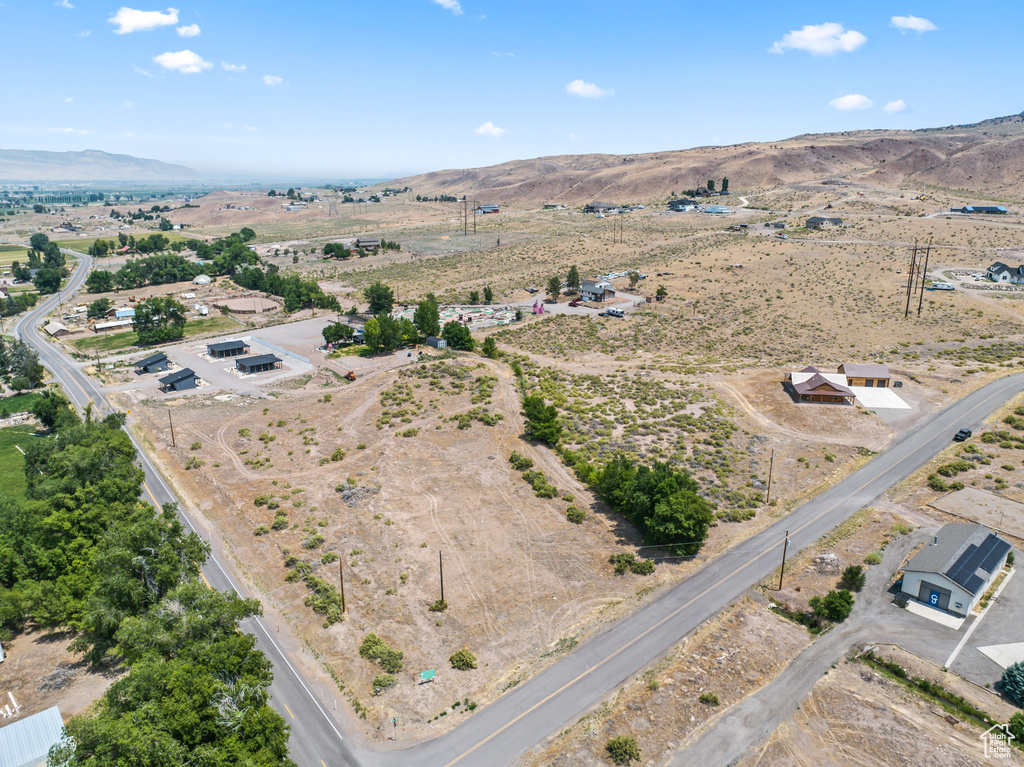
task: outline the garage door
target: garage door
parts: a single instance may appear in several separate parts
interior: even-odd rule
[[[918,597],[920,601],[931,606],[944,611],[948,609],[951,594],[950,590],[941,587],[935,584],[922,580]]]

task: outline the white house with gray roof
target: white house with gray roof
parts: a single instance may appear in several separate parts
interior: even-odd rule
[[[967,616],[990,586],[1005,564],[1012,545],[981,524],[953,523],[942,527],[933,539],[912,557],[905,568],[901,588],[903,594],[922,603],[961,617]]]

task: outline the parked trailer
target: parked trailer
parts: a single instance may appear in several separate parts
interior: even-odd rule
[[[948,283],[934,283],[929,290],[950,291],[955,290],[955,285]]]

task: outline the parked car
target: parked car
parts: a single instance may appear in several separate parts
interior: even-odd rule
[[[952,440],[958,442],[962,442],[971,437],[973,433],[971,429],[965,428],[961,428],[954,436]]]
[[[576,298],[572,300],[567,304],[571,307],[578,307],[580,303],[581,299],[580,298]]]

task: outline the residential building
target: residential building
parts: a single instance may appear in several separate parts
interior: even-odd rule
[[[381,238],[357,238],[355,242],[355,248],[365,250],[378,250],[381,246]]]
[[[595,201],[586,205],[584,208],[584,213],[604,213],[609,212],[617,208],[617,204]]]
[[[882,364],[867,364],[843,363],[838,368],[837,372],[846,376],[848,386],[858,386],[880,388],[886,388],[890,386],[891,376],[886,365]]]
[[[824,374],[813,367],[809,366],[800,371],[786,374],[786,379],[797,401],[802,402],[844,404],[853,404],[856,394],[845,384],[846,376],[839,374]]]
[[[500,209],[498,205],[488,204],[486,205],[479,205],[475,210],[476,213],[480,215],[493,214],[499,213]]]
[[[612,283],[608,280],[590,279],[582,279],[580,291],[581,298],[585,301],[603,301],[615,298],[615,291]]]
[[[173,372],[159,380],[160,390],[166,393],[176,391],[181,391],[196,388],[198,385],[198,376],[191,368],[184,368]]]
[[[229,341],[207,344],[207,352],[210,357],[217,359],[234,357],[248,354],[250,349],[249,344],[242,340],[233,340]]]
[[[130,328],[134,325],[134,319],[122,319],[101,323],[96,323],[93,327],[94,331],[98,333],[105,332],[112,330]]]
[[[144,374],[167,371],[169,367],[170,362],[165,353],[159,352],[143,359],[134,364],[136,374]]]
[[[942,527],[932,541],[915,554],[906,565],[901,583],[901,592],[908,597],[935,608],[962,617],[967,616],[991,585],[1005,564],[1012,545],[984,526],[976,523],[951,523]]]
[[[1024,264],[1015,268],[1007,265],[1001,262],[994,262],[986,271],[988,279],[998,283],[1020,284],[1024,282]]]
[[[837,218],[813,216],[807,219],[806,228],[811,229],[822,229],[832,227],[838,227],[843,225],[843,222],[841,218]]]
[[[44,331],[50,336],[54,338],[63,337],[69,335],[70,331],[67,327],[60,323],[55,321],[49,321],[44,327]]]
[[[697,209],[699,203],[695,200],[687,198],[669,200],[668,206],[669,210],[680,212],[684,212]]]
[[[236,368],[245,374],[253,374],[282,368],[282,360],[272,354],[265,354],[242,358],[236,360]]]
[[[439,349],[445,349],[447,346],[447,341],[441,338],[433,336],[427,336],[426,341],[427,345]]]

